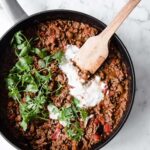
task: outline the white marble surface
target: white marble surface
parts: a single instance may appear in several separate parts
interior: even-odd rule
[[[124,43],[129,51],[133,61],[135,68],[137,87],[135,101],[132,111],[125,125],[116,137],[107,145],[102,149],[105,150],[149,150],[150,148],[150,92],[149,88],[150,82],[150,0],[143,0],[140,4],[121,27],[117,32],[117,33]],[[28,15],[44,10],[53,9],[71,9],[79,11],[84,12],[98,18],[108,24],[121,7],[128,1],[126,0],[31,0],[17,0],[22,6]],[[6,11],[1,5],[1,0],[0,1],[0,36],[7,31],[7,29],[13,25],[9,16]],[[16,150],[10,145],[9,145],[0,135],[0,150]]]

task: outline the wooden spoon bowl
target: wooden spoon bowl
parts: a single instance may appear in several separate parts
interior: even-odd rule
[[[141,0],[129,0],[129,1],[118,14],[111,23],[107,27],[103,32],[96,36],[90,37],[81,48],[73,60],[77,66],[81,69],[82,72],[89,72],[93,75],[96,71],[103,63],[107,57],[109,52],[108,49],[108,44],[110,39],[115,32],[120,26],[123,22],[129,15],[132,11],[137,5]]]

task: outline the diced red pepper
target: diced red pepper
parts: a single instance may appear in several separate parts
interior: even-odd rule
[[[94,120],[95,125],[96,124],[97,125],[101,124],[104,125],[105,121],[104,117],[100,115]]]
[[[95,142],[99,142],[101,140],[101,136],[98,134],[94,134],[92,137]]]
[[[99,118],[98,118],[101,124],[104,125],[105,121],[104,117],[103,116],[99,116]]]
[[[110,126],[107,122],[104,126],[104,131],[107,135],[108,134],[111,132],[111,124]]]
[[[95,126],[96,125],[99,125],[100,123],[98,118],[97,117],[94,121]]]
[[[53,140],[57,140],[59,136],[61,131],[59,127],[57,125],[55,132],[52,134],[51,139]]]

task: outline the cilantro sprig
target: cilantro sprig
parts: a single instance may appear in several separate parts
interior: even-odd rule
[[[63,107],[59,109],[55,106],[51,104],[49,104],[49,111],[50,115],[53,114],[58,117],[54,118],[57,119],[61,122],[59,123],[63,122],[65,125],[66,126],[65,129],[68,136],[69,137],[74,140],[79,141],[82,137],[84,133],[82,128],[80,127],[79,122],[80,120],[85,121],[86,117],[87,119],[88,114],[86,110],[79,107],[79,100],[75,98],[74,98],[71,105],[67,107]]]
[[[67,135],[72,139],[78,141],[83,137],[84,133],[82,128],[80,128],[79,122],[76,122],[72,124],[71,125],[69,128],[66,128]]]
[[[53,92],[48,88],[48,84],[52,81],[52,74],[48,64],[50,64],[52,60],[56,60],[60,64],[63,57],[63,53],[62,52],[58,52],[53,55],[48,54],[48,52],[44,49],[40,49],[32,46],[33,39],[28,40],[26,36],[20,31],[16,33],[12,39],[11,43],[15,51],[15,53],[17,57],[17,61],[13,68],[9,71],[9,74],[6,80],[8,91],[8,93],[9,97],[10,97],[18,102],[22,119],[21,125],[24,131],[26,131],[28,126],[29,122],[35,119],[44,119],[44,120],[48,118],[48,114],[46,109],[45,108],[45,104],[46,106],[48,96]],[[35,56],[39,59],[38,63],[40,70],[38,70],[34,67],[34,63],[33,56]],[[59,84],[58,88],[54,91],[58,92],[61,88],[62,86]],[[42,70],[46,70],[48,74],[42,74]],[[22,102],[23,97],[25,99],[25,103]]]
[[[64,63],[65,59],[64,54],[62,51],[59,51],[55,53],[52,57],[52,58],[56,60],[59,64]]]

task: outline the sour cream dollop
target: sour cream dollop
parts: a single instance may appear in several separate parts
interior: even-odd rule
[[[65,59],[66,59],[65,63],[59,65],[60,68],[66,75],[68,79],[68,84],[69,84],[71,88],[70,89],[70,94],[76,98],[80,101],[79,107],[83,107],[85,108],[89,107],[93,107],[98,104],[102,99],[103,101],[104,95],[102,91],[103,91],[106,85],[104,82],[102,82],[99,76],[96,76],[91,80],[86,83],[83,83],[83,79],[80,78],[78,74],[77,68],[72,64],[71,59],[74,58],[74,57],[79,50],[79,48],[73,45],[68,45],[65,54]]]

